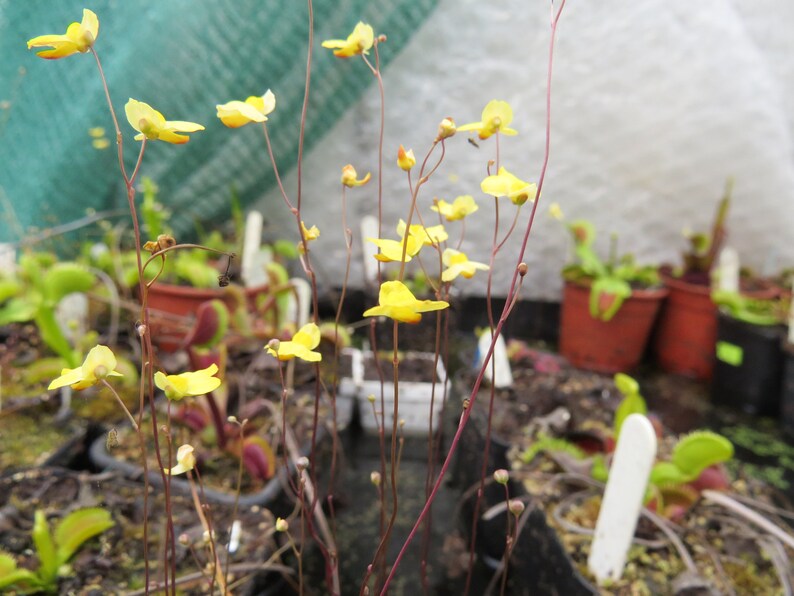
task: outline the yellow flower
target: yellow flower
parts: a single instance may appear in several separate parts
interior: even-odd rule
[[[355,27],[352,33],[344,40],[336,39],[324,41],[322,47],[336,50],[333,52],[336,57],[346,58],[362,54],[366,55],[374,43],[374,32],[371,26],[360,21]]]
[[[454,121],[451,117],[447,117],[442,120],[439,126],[438,131],[437,140],[441,140],[449,138],[455,135],[457,130],[457,127]]]
[[[371,176],[369,172],[361,179],[358,179],[356,170],[350,163],[342,168],[342,173],[341,180],[342,184],[348,187],[361,186],[365,184],[370,180]]]
[[[267,115],[274,111],[276,104],[275,96],[269,88],[263,96],[250,96],[244,101],[231,101],[227,103],[216,105],[217,116],[228,128],[237,128],[249,123],[254,122],[260,123],[268,120]]]
[[[481,184],[481,188],[484,193],[497,197],[506,196],[516,205],[523,205],[527,200],[534,201],[536,197],[537,189],[537,184],[527,182],[518,178],[503,167],[500,167],[497,175],[492,175],[485,178]]]
[[[561,221],[564,219],[564,215],[559,204],[555,202],[549,206],[548,211],[549,215],[556,220]]]
[[[374,256],[378,260],[382,262],[402,262],[404,239],[396,240],[387,239],[367,238],[366,240],[374,244],[379,247],[380,252]],[[405,262],[409,262],[421,249],[422,243],[413,236],[408,236],[405,258]]]
[[[313,351],[319,344],[321,337],[319,327],[314,323],[310,323],[305,325],[293,335],[292,340],[288,341],[272,342],[266,347],[267,352],[276,357],[281,361],[288,361],[296,357],[309,362],[317,362],[321,361],[322,357],[320,353]],[[273,347],[274,342],[277,346]]]
[[[178,448],[176,457],[177,461],[177,465],[171,468],[167,473],[171,475],[178,475],[194,469],[196,462],[196,458],[194,454],[194,448],[188,444],[184,444]]]
[[[416,163],[416,159],[413,150],[406,151],[402,145],[400,145],[398,151],[398,156],[397,163],[400,168],[405,171],[409,171],[413,168]]]
[[[462,195],[455,198],[453,202],[449,203],[442,199],[437,201],[435,205],[431,206],[431,210],[438,212],[449,221],[455,221],[460,220],[469,215],[477,211],[479,208],[474,199],[471,195]]]
[[[159,371],[154,375],[155,385],[163,391],[168,399],[177,401],[187,397],[193,397],[207,394],[218,388],[222,380],[214,376],[218,371],[217,365],[213,364],[207,368],[193,372],[188,372],[175,375],[166,375]]]
[[[484,108],[481,115],[481,121],[472,123],[457,127],[457,131],[461,132],[475,130],[479,133],[479,138],[484,140],[498,132],[505,135],[512,136],[517,134],[516,130],[509,128],[509,124],[513,121],[513,113],[509,104],[504,101],[492,100]]]
[[[310,228],[306,227],[304,222],[302,220],[300,224],[303,236],[307,244],[310,242],[319,238],[320,234],[319,228],[315,225]],[[299,241],[297,244],[297,248],[300,254],[305,254],[305,247],[303,241]]]
[[[141,134],[135,135],[134,140],[144,140],[142,139],[159,140],[174,144],[183,144],[189,142],[189,137],[178,133],[189,133],[204,130],[203,126],[195,123],[183,121],[167,121],[161,113],[145,103],[130,98],[125,107],[125,112],[130,125]]]
[[[414,238],[422,244],[427,246],[436,245],[448,239],[448,234],[442,224],[426,227],[421,224],[411,224],[409,231],[409,236]],[[406,228],[406,224],[404,220],[400,219],[397,228],[397,233],[404,238]]]
[[[50,383],[48,390],[60,388],[67,385],[76,390],[81,390],[96,384],[101,380],[111,376],[124,376],[115,371],[117,363],[114,353],[107,346],[98,345],[91,349],[80,367],[73,369],[62,368],[61,375]]]
[[[421,313],[445,309],[449,307],[448,303],[444,301],[418,300],[401,281],[389,281],[382,284],[379,293],[379,306],[373,307],[363,313],[364,317],[377,316],[387,316],[399,322],[412,323],[418,323],[421,319]]]
[[[88,9],[84,9],[82,21],[78,23],[74,22],[69,25],[65,35],[46,35],[35,37],[27,42],[27,49],[52,46],[52,49],[38,52],[38,56],[45,59],[56,59],[66,57],[79,52],[84,54],[92,47],[98,35],[99,25],[98,19],[95,13]]]
[[[488,270],[489,266],[480,262],[470,261],[465,253],[447,247],[442,254],[442,262],[448,268],[442,272],[442,281],[447,282],[454,280],[459,274],[466,278],[471,278],[477,270]]]

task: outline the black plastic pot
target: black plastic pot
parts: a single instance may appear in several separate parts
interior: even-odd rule
[[[781,407],[780,411],[781,419],[781,423],[784,429],[789,435],[794,436],[794,345],[787,342],[783,345],[782,351],[784,360],[781,393]]]
[[[780,390],[783,367],[783,353],[781,347],[785,329],[781,326],[763,326],[750,324],[733,318],[724,313],[719,313],[717,339],[715,347],[715,363],[711,391],[713,404],[728,405],[754,415],[777,415],[780,407]]]

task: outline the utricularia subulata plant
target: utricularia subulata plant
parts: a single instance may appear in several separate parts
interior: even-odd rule
[[[527,165],[505,159],[506,138],[517,134],[512,107],[498,98],[485,104],[479,119],[459,126],[453,117],[440,115],[438,127],[427,135],[428,148],[423,152],[401,146],[384,151],[382,142],[378,146],[378,172],[360,175],[353,164],[340,162],[340,195],[343,217],[338,234],[346,247],[348,272],[354,239],[346,219],[347,193],[381,178],[385,167],[397,167],[405,173],[405,216],[395,222],[380,221],[378,237],[367,239],[377,246],[379,300],[360,315],[370,320],[370,337],[375,340],[374,327],[384,321],[393,327],[393,346],[393,370],[385,373],[393,382],[394,419],[389,432],[382,401],[378,413],[381,465],[372,475],[380,508],[380,543],[362,572],[361,593],[387,592],[407,549],[419,530],[424,532],[422,575],[426,586],[430,510],[469,417],[496,340],[518,296],[528,268],[523,259],[547,169],[550,141],[550,103],[547,98],[545,153],[536,182],[528,181]],[[225,388],[225,360],[190,356],[192,371],[160,371],[148,309],[148,291],[175,252],[189,246],[164,233],[155,238],[142,238],[135,184],[143,168],[147,145],[156,141],[182,146],[205,128],[191,121],[169,119],[142,99],[130,98],[123,108],[129,129],[123,130],[108,88],[97,49],[101,24],[96,14],[85,8],[81,21],[70,24],[64,34],[37,36],[27,43],[46,60],[89,54],[94,58],[105,92],[117,142],[118,161],[134,233],[139,305],[136,327],[141,356],[140,404],[136,413],[124,410],[138,438],[144,482],[144,511],[151,487],[148,480],[149,453],[152,448],[167,504],[175,475],[187,475],[196,496],[197,514],[209,533],[212,565],[204,572],[208,589],[229,593],[229,579],[220,559],[207,504],[201,502],[201,463],[193,442],[176,444],[172,432],[172,403],[207,398],[218,442],[223,443],[226,425],[239,425],[237,455],[251,472],[273,466],[273,452],[245,428],[248,422],[226,414],[212,396]],[[303,271],[313,291],[310,321],[283,331],[262,346],[278,362],[282,385],[281,402],[267,406],[280,421],[281,456],[295,471],[288,484],[297,506],[290,518],[279,519],[273,530],[287,535],[298,562],[296,589],[304,591],[304,576],[300,562],[309,538],[324,556],[328,590],[335,595],[351,589],[339,584],[338,553],[334,540],[333,505],[337,442],[335,435],[327,489],[318,485],[315,447],[321,403],[328,403],[335,412],[334,387],[323,388],[319,367],[324,364],[318,347],[328,328],[318,320],[318,297],[315,268],[322,256],[312,254],[312,241],[334,231],[303,220],[301,191],[291,196],[283,184],[270,139],[269,126],[278,126],[278,89],[270,90],[266,81],[245,100],[220,98],[216,108],[220,122],[231,129],[251,125],[261,127],[265,146],[253,147],[273,169],[285,208],[294,218],[294,232]],[[387,558],[398,511],[399,447],[400,324],[416,324],[425,316],[436,317],[435,358],[445,354],[451,287],[477,275],[487,276],[491,345],[440,467],[431,455],[438,450],[438,430],[428,425],[429,463],[424,507],[394,561]],[[487,151],[480,188],[459,197],[430,197],[425,186],[443,169],[447,144],[469,137]],[[382,106],[386,98],[378,48],[387,38],[361,21],[346,38],[322,42],[339,59],[360,61],[363,76],[372,76],[377,83]],[[148,544],[149,526],[162,527],[162,548],[151,554],[145,546],[145,590],[156,581],[169,593],[175,593],[182,571],[176,567],[176,544],[170,508],[166,507],[165,520],[144,518],[144,544]],[[286,414],[296,360],[315,369],[314,402],[304,412],[311,422],[309,456],[302,458]],[[115,396],[116,356],[108,346],[96,345],[81,365],[68,367],[49,387],[80,389],[101,384]],[[508,299],[501,313],[493,312],[490,299],[495,260],[513,235],[520,236],[520,249],[509,256],[513,263],[509,286],[498,291]],[[495,215],[491,247],[476,247],[478,256],[462,251],[468,220],[485,218],[486,208]],[[423,275],[433,298],[420,298],[407,286],[408,263]],[[547,88],[550,88],[554,38],[565,0],[552,7]],[[303,113],[298,142],[302,149],[312,71],[307,68]],[[125,167],[124,150],[130,147],[129,133],[139,146],[133,170]],[[334,325],[334,339],[345,334],[340,325],[344,290]],[[154,405],[158,388],[167,397],[165,414]],[[377,201],[371,211],[382,214],[382,185],[378,183]],[[474,536],[470,545],[468,591],[473,558]],[[216,343],[197,346],[211,353]],[[395,157],[384,167],[384,153]],[[309,21],[309,40],[313,39],[313,21]],[[298,151],[298,173],[303,155]]]

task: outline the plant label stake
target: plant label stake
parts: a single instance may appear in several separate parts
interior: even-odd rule
[[[510,387],[513,383],[513,378],[509,361],[507,354],[506,345],[502,335],[499,335],[496,341],[493,352],[491,361],[486,368],[485,373],[486,378],[497,388]],[[486,330],[480,336],[478,343],[478,365],[481,366],[488,351],[492,340],[490,331]]]
[[[617,580],[622,576],[628,550],[632,541],[643,502],[651,469],[655,459],[657,447],[656,434],[648,418],[640,414],[630,414],[623,423],[603,497],[587,567],[601,584],[606,580]]]
[[[311,301],[311,294],[312,290],[309,282],[301,278],[292,278],[289,280],[293,290],[289,295],[286,317],[286,320],[295,322],[298,329],[309,322],[309,316]]]
[[[739,293],[739,257],[737,251],[731,247],[726,247],[721,251],[719,261],[719,289],[723,291]]]
[[[14,270],[16,259],[16,253],[13,245],[9,243],[0,243],[0,270],[8,272]]]
[[[65,337],[69,340],[72,345],[76,344],[87,332],[88,326],[88,311],[89,309],[88,298],[83,292],[75,292],[65,296],[58,304],[56,308],[56,317],[59,325]]]
[[[271,260],[269,251],[260,251],[263,222],[263,215],[257,211],[250,211],[247,216],[244,232],[241,267],[241,276],[246,287],[254,287],[263,285],[269,281],[264,266]]]
[[[374,282],[377,278],[378,272],[378,261],[374,258],[379,249],[376,245],[366,241],[366,238],[378,238],[378,220],[373,216],[364,216],[361,220],[360,228],[361,232],[363,257],[364,261],[364,268],[365,282],[368,283]]]

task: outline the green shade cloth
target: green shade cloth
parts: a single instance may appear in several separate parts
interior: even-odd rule
[[[87,210],[127,212],[126,196],[118,165],[112,124],[94,59],[89,52],[57,60],[43,60],[25,46],[28,39],[39,35],[64,33],[69,23],[81,20],[83,7],[98,14],[100,28],[96,48],[102,62],[125,140],[125,163],[131,171],[140,146],[124,115],[124,106],[130,96],[150,104],[168,119],[194,121],[207,127],[182,146],[148,142],[141,172],[160,186],[160,199],[173,213],[171,224],[177,233],[191,233],[195,221],[228,218],[232,183],[244,205],[261,196],[274,182],[260,126],[229,130],[215,116],[215,104],[274,90],[278,102],[268,126],[281,172],[295,165],[304,86],[308,24],[308,3],[295,0],[168,0],[103,0],[27,0],[16,2],[0,1],[0,170],[0,241],[18,241],[33,229],[60,225],[86,216]],[[325,39],[346,37],[360,19],[371,24],[377,33],[387,34],[388,42],[380,46],[382,65],[390,62],[435,6],[438,0],[317,0],[314,4],[315,35],[310,106],[306,132],[307,148],[317,141],[374,80],[360,58],[341,60],[319,45]],[[103,126],[111,147],[101,150],[93,147],[89,129]]]

